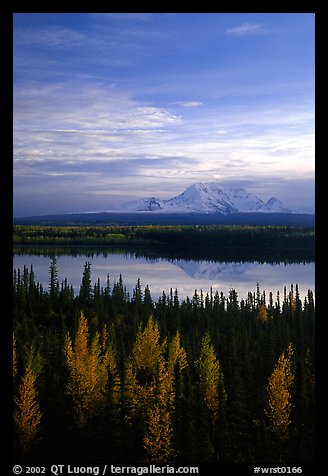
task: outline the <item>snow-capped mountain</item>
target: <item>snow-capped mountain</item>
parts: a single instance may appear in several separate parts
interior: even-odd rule
[[[189,276],[195,279],[202,280],[219,280],[223,276],[230,276],[243,275],[259,266],[260,262],[232,262],[198,261],[191,261],[175,259],[171,262],[184,271]]]
[[[243,213],[292,213],[295,211],[285,205],[275,197],[271,197],[266,203],[255,195],[242,188],[231,188],[223,187],[218,183],[214,182],[204,183],[199,182],[190,186],[182,193],[170,199],[160,199],[155,197],[140,199],[128,202],[119,207],[116,211],[129,213],[134,212],[179,213],[220,213],[225,214],[242,212]]]

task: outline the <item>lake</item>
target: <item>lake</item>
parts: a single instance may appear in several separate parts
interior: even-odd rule
[[[249,291],[254,292],[258,282],[261,291],[265,290],[267,294],[271,291],[275,297],[278,290],[282,296],[285,285],[289,291],[291,284],[298,284],[301,298],[303,301],[308,289],[315,290],[315,262],[280,262],[274,263],[254,261],[223,261],[191,260],[172,258],[141,256],[132,252],[120,251],[111,251],[91,253],[85,253],[81,250],[71,255],[62,250],[57,256],[58,279],[59,284],[67,278],[68,283],[73,286],[75,292],[79,293],[84,266],[87,261],[91,263],[91,270],[92,284],[96,283],[99,277],[101,286],[105,287],[108,273],[110,277],[111,287],[118,280],[121,273],[124,285],[131,296],[137,281],[139,277],[143,289],[148,284],[154,301],[164,292],[168,295],[170,288],[177,289],[180,298],[191,297],[196,289],[205,293],[210,290],[222,292],[227,297],[231,288],[236,290],[239,298],[246,298]],[[27,253],[14,254],[13,263],[14,268],[23,270],[24,265],[28,267],[33,266],[36,282],[40,282],[47,290],[49,281],[50,255]]]

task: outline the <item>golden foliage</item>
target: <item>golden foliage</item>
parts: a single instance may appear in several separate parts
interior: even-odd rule
[[[294,380],[294,376],[292,372],[292,360],[293,352],[292,345],[289,343],[286,354],[284,353],[280,355],[278,362],[274,370],[269,379],[267,388],[268,394],[268,406],[265,412],[270,422],[271,427],[275,433],[279,435],[282,440],[287,440],[289,433],[289,429],[291,422],[290,418],[292,406],[291,401],[291,390]]]
[[[163,351],[166,345],[166,339],[161,345],[159,342],[160,336],[158,324],[154,322],[152,318],[150,318],[144,330],[139,328],[133,350],[133,357],[135,365],[138,370],[144,369],[153,372],[157,364],[163,357]]]
[[[220,407],[226,398],[226,394],[223,383],[223,375],[220,364],[215,354],[214,348],[211,342],[209,334],[207,332],[202,340],[200,357],[197,363],[199,374],[201,391],[206,405],[211,412],[214,421],[218,419]]]
[[[69,335],[66,339],[65,350],[66,360],[69,372],[67,388],[67,394],[72,398],[74,406],[74,417],[80,429],[87,424],[89,418],[100,413],[106,404],[106,389],[108,381],[108,373],[107,369],[109,358],[109,354],[107,351],[103,352],[100,343],[100,337],[97,332],[90,343],[88,343],[89,335],[88,322],[81,312],[77,333],[73,344]]]
[[[258,320],[260,320],[262,322],[267,322],[268,318],[268,310],[266,305],[264,304],[262,304],[259,309],[258,314]]]
[[[175,395],[174,381],[176,365],[181,372],[187,365],[187,359],[185,351],[181,346],[179,332],[171,341],[166,355],[167,345],[166,339],[161,343],[158,325],[150,317],[144,329],[139,328],[131,358],[127,361],[125,371],[125,395],[128,408],[125,420],[131,424],[137,419],[142,419],[145,429],[143,443],[147,462],[164,463],[170,461],[173,455],[172,436],[172,417],[174,409]]]
[[[18,395],[14,401],[15,405],[14,420],[18,436],[23,452],[24,453],[29,451],[39,431],[42,416],[37,399],[36,378],[31,368],[28,365],[23,376],[18,389]]]
[[[173,373],[176,365],[177,364],[180,371],[187,367],[188,363],[187,360],[187,356],[185,351],[182,346],[181,348],[180,339],[180,334],[178,330],[176,334],[174,337],[169,346],[169,364],[168,362],[170,372]]]
[[[131,360],[126,364],[125,375],[125,385],[124,390],[126,399],[128,403],[127,411],[125,417],[126,421],[131,424],[137,418],[145,418],[148,408],[152,405],[155,394],[155,381],[148,382],[144,385],[140,385],[137,381],[137,375],[132,361]]]
[[[172,428],[171,417],[168,411],[163,411],[157,404],[153,408],[149,408],[147,418],[147,425],[146,434],[143,441],[143,446],[146,452],[146,462],[151,463],[164,464],[170,461],[174,453],[172,442]]]
[[[140,327],[137,334],[135,343],[133,347],[131,359],[127,360],[125,372],[125,394],[129,403],[129,409],[126,420],[130,422],[138,416],[144,419],[155,398],[155,393],[159,394],[161,392],[155,392],[156,385],[159,388],[158,381],[158,377],[163,366],[164,359],[163,355],[166,342],[160,344],[160,335],[157,323],[154,322],[150,317],[144,329]]]

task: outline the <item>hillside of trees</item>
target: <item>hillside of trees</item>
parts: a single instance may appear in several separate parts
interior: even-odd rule
[[[53,247],[57,249],[61,247],[68,247],[72,252],[79,247],[95,247],[99,249],[109,247],[132,249],[138,253],[150,253],[155,256],[157,252],[172,259],[176,257],[187,259],[226,259],[233,260],[282,261],[296,260],[303,261],[314,261],[315,233],[314,227],[267,226],[228,226],[224,225],[184,226],[61,226],[23,226],[15,225],[13,231],[13,243],[16,249],[46,248]]]
[[[67,280],[59,284],[57,264],[54,257],[49,268],[49,285],[46,290],[35,279],[33,268],[14,271],[13,282],[14,304],[13,341],[15,461],[46,463],[110,463],[114,464],[171,463],[181,464],[218,463],[247,463],[276,465],[311,463],[314,459],[314,408],[315,404],[314,349],[315,304],[312,291],[301,297],[297,285],[288,285],[283,294],[262,292],[259,287],[249,292],[247,299],[240,299],[233,288],[227,297],[220,293],[195,291],[194,295],[181,300],[175,290],[153,302],[150,288],[142,289],[138,280],[132,295],[128,294],[121,279],[111,284],[109,276],[105,288],[91,282],[91,265],[87,262],[82,271],[80,291],[76,295]]]

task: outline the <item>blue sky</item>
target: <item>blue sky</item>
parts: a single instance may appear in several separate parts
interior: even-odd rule
[[[22,216],[110,209],[112,205],[139,197],[172,198],[194,182],[216,181],[225,186],[241,186],[265,200],[274,195],[289,205],[314,208],[314,13],[231,13],[122,13],[72,14],[29,13],[14,15],[14,216]]]

